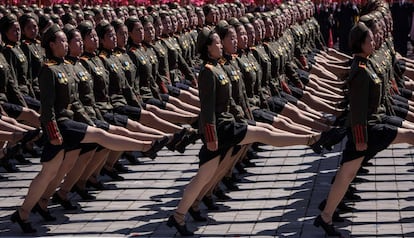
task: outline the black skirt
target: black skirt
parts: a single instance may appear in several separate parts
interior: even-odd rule
[[[248,123],[237,122],[228,118],[218,118],[216,122],[216,128],[218,140],[218,150],[212,151],[208,150],[205,141],[204,137],[202,135],[202,139],[204,143],[200,150],[199,155],[200,162],[199,163],[200,166],[218,156],[219,156],[223,159],[228,150],[234,146],[238,145],[245,137],[247,130]]]
[[[372,126],[368,126],[368,139],[367,150],[363,151],[357,151],[355,147],[355,143],[353,139],[352,133],[350,127],[348,130],[348,140],[345,149],[344,148],[341,164],[357,159],[361,157],[368,158],[372,158],[379,152],[385,149],[393,142],[397,135],[397,127],[391,125],[385,124],[377,124]]]

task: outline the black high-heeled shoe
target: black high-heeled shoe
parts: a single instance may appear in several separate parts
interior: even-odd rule
[[[59,193],[54,193],[53,198],[52,196],[52,201],[56,203],[58,203],[66,210],[77,210],[78,208],[78,207],[74,205],[68,200],[63,199],[57,194]]]
[[[213,199],[213,198],[205,196],[204,196],[202,200],[203,202],[210,211],[219,210],[219,208],[215,203]]]
[[[143,156],[148,157],[153,160],[157,157],[157,152],[159,152],[162,148],[168,144],[169,138],[167,137],[163,137],[162,139],[154,141],[151,148],[147,151],[146,152],[142,152]]]
[[[207,221],[207,218],[201,215],[201,211],[200,210],[196,211],[191,207],[190,208],[188,211],[192,218],[196,221],[203,222]]]
[[[340,237],[342,236],[341,233],[334,228],[333,224],[329,224],[324,221],[323,220],[320,214],[315,220],[313,224],[315,225],[313,226],[319,227],[321,226],[322,228],[328,236],[333,236]]]
[[[56,221],[57,219],[56,217],[52,216],[49,210],[47,208],[46,210],[42,209],[38,203],[36,203],[36,204],[33,208],[31,212],[35,214],[36,213],[37,213],[46,221]]]
[[[178,224],[178,223],[173,215],[171,215],[168,220],[167,223],[168,226],[170,227],[174,226],[181,235],[182,236],[193,236],[194,234],[194,233],[188,230],[185,224],[183,225]]]
[[[89,194],[89,193],[86,189],[82,189],[80,188],[76,185],[75,184],[71,190],[71,192],[75,192],[76,193],[84,200],[89,201],[94,200],[97,198],[93,195]]]
[[[30,222],[22,220],[18,211],[16,211],[11,215],[10,220],[14,223],[18,223],[24,233],[34,233],[38,231],[32,227]]]

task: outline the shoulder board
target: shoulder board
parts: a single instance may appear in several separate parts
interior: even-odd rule
[[[138,49],[135,47],[131,47],[130,50],[132,52],[134,52]]]
[[[64,63],[67,64],[73,64],[68,60],[64,60]]]
[[[13,45],[7,44],[6,47],[9,48],[13,48]]]
[[[255,50],[257,48],[253,46],[254,47],[250,47],[251,50]]]
[[[57,61],[53,60],[48,60],[50,61],[46,61],[45,64],[46,66],[50,66],[57,65]]]
[[[218,63],[220,63],[222,65],[226,63],[228,61],[226,59],[222,58],[220,59],[219,59]]]
[[[36,39],[36,41],[35,39],[36,43],[41,44],[41,41]]]
[[[85,56],[81,56],[80,59],[82,60],[86,60],[84,61],[89,60],[89,58]]]
[[[24,43],[28,45],[30,44],[30,41],[26,40],[23,40],[23,44]]]
[[[114,55],[118,57],[119,57],[123,54],[120,52],[114,52]]]
[[[214,66],[211,64],[205,64],[205,66],[204,67],[210,70],[212,70]]]
[[[366,69],[366,64],[362,62],[359,62],[358,67],[365,69]]]

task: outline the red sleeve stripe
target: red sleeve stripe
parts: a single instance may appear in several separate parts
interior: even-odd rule
[[[355,143],[365,143],[366,139],[365,141],[365,136],[364,134],[365,130],[365,126],[359,125],[355,125],[353,129],[355,139]]]
[[[205,127],[205,137],[207,142],[211,142],[216,141],[215,134],[215,125],[211,124],[206,124]]]
[[[52,121],[48,123],[47,126],[48,133],[51,139],[55,139],[60,137],[60,134],[58,130],[56,122]]]

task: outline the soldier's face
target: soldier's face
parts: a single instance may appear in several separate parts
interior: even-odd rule
[[[178,21],[176,17],[175,16],[171,16],[172,29],[171,27],[171,29],[173,33],[177,31],[178,25]]]
[[[245,49],[247,48],[247,44],[248,40],[247,33],[245,27],[241,25],[242,26],[237,27],[237,33],[238,49]]]
[[[144,27],[144,41],[149,43],[154,41],[155,37],[155,30],[153,24],[149,22],[150,23],[146,23]]]
[[[60,58],[62,58],[66,56],[68,49],[68,45],[67,38],[63,31],[60,31],[56,33],[56,38],[54,42],[50,42],[50,46],[54,56]]]
[[[75,32],[73,37],[72,38],[69,42],[69,47],[70,55],[74,57],[78,57],[78,56],[82,55],[83,51],[83,41],[80,33],[79,32]]]
[[[99,40],[96,32],[94,29],[90,32],[92,33],[87,34],[84,38],[84,45],[85,51],[89,52],[93,52],[97,49],[99,45]]]
[[[237,39],[237,35],[234,28],[230,28],[228,31],[228,32],[224,38],[222,44],[223,42],[223,48],[225,53],[228,54],[235,54],[237,51],[237,46],[238,44]]]
[[[262,27],[259,21],[257,20],[255,21],[254,22],[255,38],[258,42],[259,41],[263,38],[262,35]]]
[[[136,22],[132,30],[133,31],[129,33],[131,38],[132,39],[134,43],[138,44],[142,42],[144,38],[144,30],[142,24],[140,22]]]
[[[103,38],[102,40],[101,38],[101,43],[103,47],[103,48],[111,50],[115,48],[117,45],[117,39],[115,31],[113,27],[110,27],[110,28],[105,34]]]
[[[167,16],[162,19],[163,29],[163,34],[169,34],[171,32],[172,26],[171,18],[168,16]]]
[[[163,31],[163,25],[161,21],[159,20],[157,20],[154,25],[155,27],[155,35],[158,37],[162,35]]]
[[[7,39],[12,42],[16,42],[20,41],[21,35],[21,30],[20,26],[18,22],[14,22],[11,27],[7,30],[6,35]]]
[[[212,42],[211,44],[206,47],[208,47],[208,51],[210,58],[215,59],[220,59],[222,56],[222,50],[223,48],[220,37],[216,33],[211,36],[212,38]]]
[[[38,26],[35,20],[34,19],[30,19],[26,24],[23,29],[23,35],[26,37],[30,39],[35,39],[37,37],[38,33]]]
[[[248,38],[248,46],[250,47],[254,45],[255,43],[255,30],[252,24],[248,24],[244,27],[246,27],[246,30]]]
[[[364,42],[363,43],[361,47],[364,54],[369,55],[370,55],[374,52],[375,48],[375,45],[374,36],[370,29],[367,37],[366,37]]]
[[[274,28],[273,23],[270,19],[266,19],[265,22],[265,29],[266,27],[265,36],[267,38],[272,38],[274,33]]]
[[[205,17],[203,12],[199,12],[197,15],[198,19],[198,25],[200,26],[204,26],[205,21]]]
[[[117,43],[118,47],[125,47],[126,43],[127,45],[128,33],[127,28],[124,24],[124,26],[121,26],[116,33],[117,37]]]

